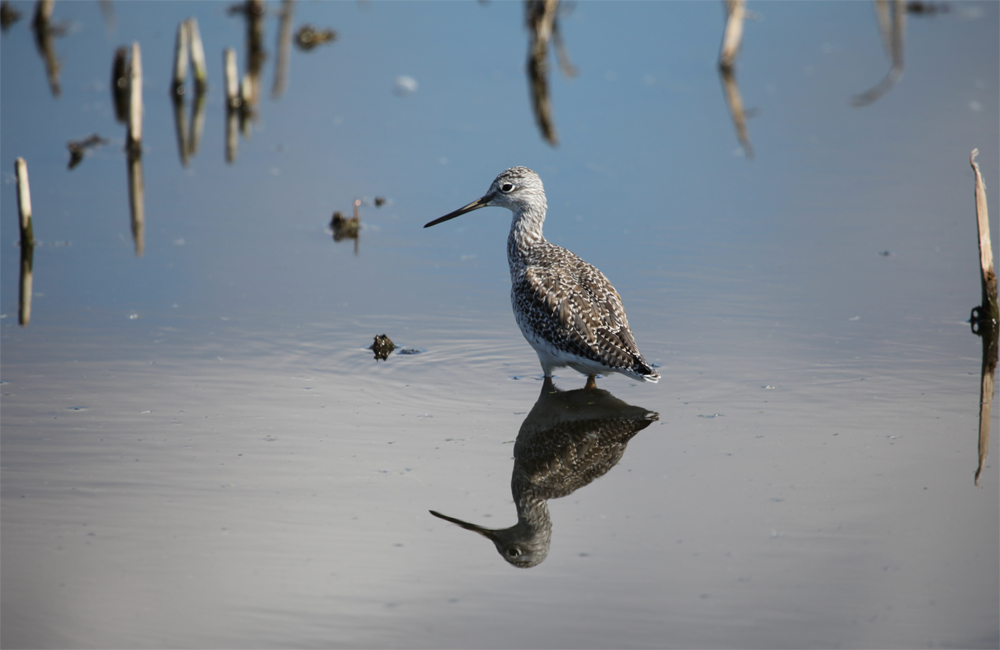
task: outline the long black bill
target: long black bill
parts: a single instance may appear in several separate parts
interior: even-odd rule
[[[470,531],[476,532],[492,540],[495,538],[495,531],[448,516],[447,516],[435,511],[431,510],[429,512],[436,517],[450,522]]]
[[[489,201],[489,197],[485,196],[457,210],[430,222],[424,225],[425,228],[447,221],[467,213],[487,206]]]

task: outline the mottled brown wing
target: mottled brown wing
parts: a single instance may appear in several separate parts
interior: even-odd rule
[[[523,280],[528,291],[521,291],[521,299],[531,300],[531,311],[537,320],[533,324],[536,330],[558,346],[584,357],[602,362],[613,367],[632,368],[641,357],[630,331],[620,297],[608,280],[594,267],[567,251],[556,257],[560,260],[558,265],[535,264],[527,268]]]

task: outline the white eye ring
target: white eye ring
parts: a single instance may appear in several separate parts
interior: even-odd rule
[[[508,182],[503,184],[500,188],[501,192],[505,193],[509,193],[510,192],[514,189],[514,185]]]

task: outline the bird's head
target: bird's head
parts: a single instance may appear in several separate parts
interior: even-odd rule
[[[484,207],[505,207],[516,214],[532,211],[544,215],[546,206],[544,190],[540,177],[533,171],[525,167],[514,167],[504,171],[495,178],[486,194],[469,204],[453,212],[425,224],[424,228],[432,226]]]

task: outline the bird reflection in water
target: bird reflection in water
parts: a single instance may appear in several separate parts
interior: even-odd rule
[[[511,488],[518,515],[518,522],[509,528],[489,529],[432,511],[433,515],[491,539],[503,558],[515,567],[526,568],[537,566],[547,557],[551,540],[552,524],[546,500],[567,496],[605,474],[618,463],[632,437],[658,419],[658,413],[622,402],[608,391],[593,387],[561,392],[547,376],[537,401],[523,422],[514,445],[514,464],[511,481]]]

